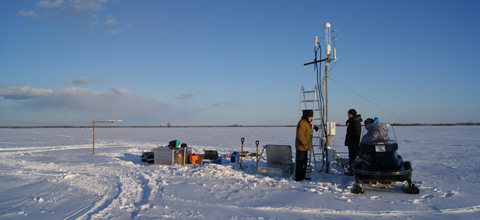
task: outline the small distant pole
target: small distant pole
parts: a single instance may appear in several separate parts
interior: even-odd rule
[[[92,147],[93,151],[93,155],[95,155],[95,123],[114,123],[116,121],[120,122],[123,120],[109,120],[107,121],[92,121],[93,127],[93,149]]]

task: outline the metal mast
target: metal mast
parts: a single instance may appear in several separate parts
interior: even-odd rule
[[[325,23],[324,27],[325,29],[325,59],[317,60],[317,52],[321,47],[318,41],[319,37],[316,37],[315,42],[315,58],[313,62],[305,63],[304,65],[314,64],[318,79],[320,75],[320,69],[318,68],[318,64],[325,61],[325,71],[323,79],[324,85],[324,93],[319,95],[321,98],[323,95],[325,109],[321,112],[322,116],[323,134],[323,138],[322,149],[325,157],[326,171],[327,173],[329,170],[329,166],[330,162],[335,160],[336,154],[335,150],[330,143],[333,138],[333,135],[335,135],[335,123],[329,122],[328,109],[328,67],[330,66],[330,62],[332,61],[336,62],[336,51],[334,43],[336,39],[337,30],[330,31],[331,26],[330,23]],[[322,89],[317,79],[317,87],[319,90],[319,94]],[[332,41],[333,43],[333,59],[331,58],[332,54]]]

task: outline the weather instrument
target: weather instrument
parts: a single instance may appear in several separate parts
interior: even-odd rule
[[[331,30],[331,23],[325,23],[324,27],[325,31],[325,45],[324,49],[326,58],[322,59],[322,49],[319,36],[315,37],[315,41],[314,52],[315,54],[313,62],[305,63],[304,66],[310,65],[314,64],[314,70],[317,74],[317,80],[314,92],[314,121],[312,121],[312,127],[316,118],[320,121],[319,125],[323,128],[316,138],[316,141],[322,152],[321,154],[315,154],[313,149],[314,141],[314,135],[312,135],[312,150],[310,154],[310,159],[313,155],[314,164],[317,171],[317,163],[319,162],[326,166],[326,172],[328,172],[330,162],[335,160],[336,154],[335,149],[331,146],[331,142],[335,133],[335,123],[329,121],[328,112],[328,74],[334,65],[330,66],[331,63],[335,64],[337,60],[336,53],[335,42],[338,32],[335,30]],[[324,62],[325,69],[322,81],[320,65]],[[304,98],[300,102],[306,102],[311,101]],[[302,96],[305,97],[304,93],[306,93],[302,86]],[[315,101],[317,101],[318,107],[315,106]],[[302,106],[300,108],[301,111]]]

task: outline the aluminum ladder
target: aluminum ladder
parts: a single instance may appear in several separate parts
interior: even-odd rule
[[[312,145],[312,149],[310,151],[308,158],[308,162],[307,173],[310,174],[312,170],[319,172],[323,164],[324,159],[323,156],[323,135],[324,125],[318,125],[319,131],[317,135],[314,135],[314,126],[316,121],[322,123],[322,117],[320,105],[319,95],[317,86],[316,85],[313,91],[306,91],[302,85],[301,92],[300,105],[299,116],[299,120],[301,120],[303,110],[313,110],[314,116],[311,122],[312,126],[311,131],[312,129],[311,141]],[[319,152],[315,153],[315,148],[317,148]],[[313,163],[311,162],[313,157]]]

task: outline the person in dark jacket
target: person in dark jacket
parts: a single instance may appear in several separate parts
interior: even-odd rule
[[[308,160],[308,151],[312,149],[311,141],[312,133],[312,126],[311,122],[313,117],[313,110],[303,110],[302,118],[297,125],[295,145],[296,150],[295,181],[311,180],[306,177],[306,172]],[[314,130],[318,131],[318,127],[314,126]]]
[[[360,142],[361,132],[361,124],[362,120],[361,115],[357,113],[355,109],[350,109],[348,112],[347,129],[345,141],[345,146],[349,147],[348,148],[349,154],[349,171],[344,174],[349,175],[353,175],[352,169],[352,165],[356,157],[356,152]]]

